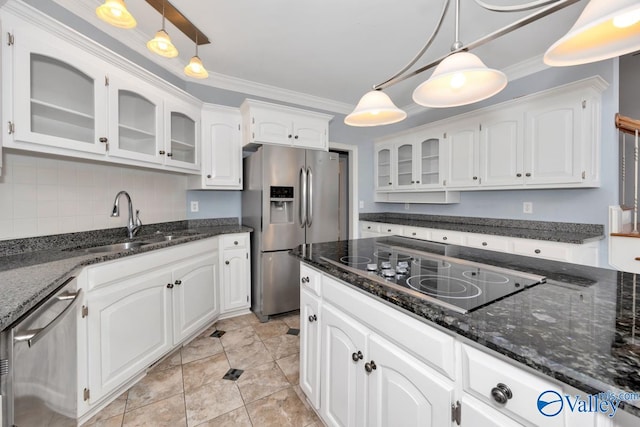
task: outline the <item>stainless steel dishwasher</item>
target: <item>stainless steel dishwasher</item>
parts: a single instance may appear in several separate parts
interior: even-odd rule
[[[63,426],[76,426],[77,408],[77,325],[79,313],[78,304],[82,296],[82,290],[78,290],[75,277],[69,277],[54,294],[43,303],[33,309],[0,334],[0,392],[2,396],[2,426],[28,427]]]

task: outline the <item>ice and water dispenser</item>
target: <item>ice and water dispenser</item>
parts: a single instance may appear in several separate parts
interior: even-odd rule
[[[293,215],[294,205],[294,187],[272,186],[270,188],[270,224],[282,224],[293,223],[294,219]]]

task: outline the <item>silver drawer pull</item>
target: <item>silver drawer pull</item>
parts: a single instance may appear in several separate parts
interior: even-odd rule
[[[502,383],[498,383],[491,391],[491,395],[496,402],[502,404],[506,404],[508,400],[514,397],[509,387]]]

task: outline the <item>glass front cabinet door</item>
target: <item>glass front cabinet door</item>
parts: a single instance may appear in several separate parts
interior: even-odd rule
[[[375,173],[376,181],[376,190],[388,190],[393,188],[393,180],[392,159],[393,145],[389,143],[387,144],[381,144],[376,146],[375,157],[376,175]]]
[[[11,76],[3,79],[5,96],[12,100],[8,105],[12,113],[8,120],[16,147],[29,149],[28,143],[37,144],[40,148],[35,150],[57,152],[68,150],[92,153],[106,153],[106,116],[105,64],[95,59],[91,60],[79,49],[62,41],[50,42],[46,34],[37,29],[24,29],[18,24],[8,23],[10,31],[4,35],[17,42],[3,50],[3,60],[13,64]]]
[[[165,139],[165,164],[177,167],[196,170],[200,170],[199,136],[200,134],[200,108],[189,104],[175,101],[165,103],[165,132],[167,136]]]
[[[109,155],[111,156],[153,163],[163,163],[164,157],[162,139],[162,98],[156,95],[157,91],[141,82],[129,83],[125,77],[113,73],[109,78],[109,106],[110,128]]]

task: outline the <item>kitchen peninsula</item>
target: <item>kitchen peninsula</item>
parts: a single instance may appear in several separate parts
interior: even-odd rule
[[[367,425],[382,425],[391,417],[405,417],[408,426],[418,420],[425,425],[449,425],[449,418],[463,425],[610,425],[637,425],[640,403],[632,399],[621,403],[615,415],[571,412],[565,396],[586,396],[606,392],[640,393],[640,361],[636,330],[640,313],[636,298],[640,288],[634,274],[399,237],[374,238],[300,246],[293,254],[301,261],[301,386],[327,424],[340,423],[344,418],[365,420]],[[439,275],[451,267],[452,259],[469,265],[469,275],[480,263],[490,269],[537,275],[546,280],[462,314],[419,297],[418,293],[387,284],[377,273],[365,271],[389,260],[394,268],[400,266],[402,258],[409,267],[408,275],[425,274],[424,263],[416,253],[438,260],[429,272]],[[554,417],[539,409],[545,390],[566,400]],[[457,292],[456,282],[436,286]]]

